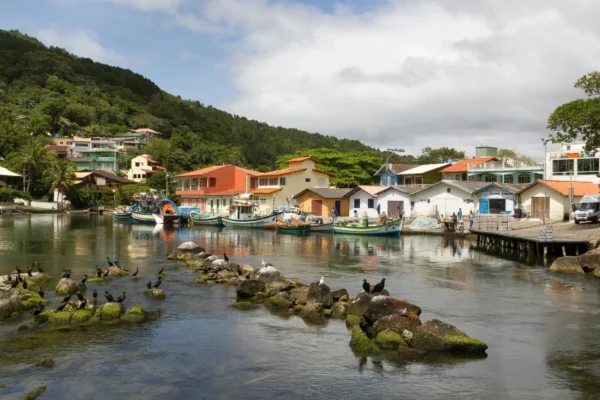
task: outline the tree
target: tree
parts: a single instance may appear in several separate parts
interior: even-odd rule
[[[74,209],[88,209],[94,205],[97,197],[97,192],[93,189],[79,189],[73,186],[67,188],[65,194],[66,199],[68,199]]]
[[[514,150],[510,149],[499,149],[497,153],[497,158],[508,160],[512,160],[524,163],[526,165],[533,166],[538,164],[534,159],[528,156],[518,153]]]
[[[571,142],[577,140],[581,140],[585,141],[585,151],[592,151],[600,147],[600,72],[596,71],[583,76],[574,84],[575,88],[582,89],[588,97],[587,99],[580,99],[561,105],[549,116],[547,128],[556,133],[549,135],[549,139],[554,143]]]
[[[30,192],[31,183],[38,175],[41,170],[48,165],[50,159],[48,152],[39,140],[32,138],[22,146],[17,157],[17,163],[23,172],[24,186],[25,191]]]
[[[146,180],[146,184],[150,187],[154,189],[161,190],[165,190],[166,186],[166,172],[164,171],[159,171],[152,173]]]
[[[459,151],[453,148],[444,147],[437,148],[426,147],[422,149],[422,154],[419,158],[419,162],[423,164],[437,164],[450,163],[458,161],[465,159],[465,155],[464,151]]]
[[[50,191],[58,190],[57,203],[57,209],[59,205],[59,198],[65,193],[66,189],[72,186],[76,178],[75,173],[77,169],[73,163],[65,159],[55,158],[50,164],[48,168],[44,171],[43,178],[44,183],[50,186]]]

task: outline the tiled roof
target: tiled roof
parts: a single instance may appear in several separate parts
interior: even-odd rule
[[[357,186],[348,192],[344,197],[349,197],[353,195],[355,193],[361,190],[365,191],[365,192],[374,197],[376,197],[378,193],[382,191],[387,189],[389,187],[383,186],[362,185],[358,186]]]
[[[313,171],[314,172],[316,172],[328,175],[334,177],[336,176],[336,174],[331,172],[326,171],[314,168]]]
[[[294,162],[301,162],[307,160],[312,160],[316,163],[319,163],[319,160],[313,157],[309,156],[307,157],[299,157],[288,160],[287,159],[287,163]]]
[[[483,163],[493,160],[497,160],[497,158],[489,156],[491,157],[475,157],[468,159],[463,160],[458,162],[443,169],[439,172],[445,173],[458,172],[468,172],[468,165],[474,166]]]
[[[217,166],[212,166],[188,172],[182,174],[176,175],[176,178],[184,177],[188,177],[201,176],[207,173],[224,167],[224,165],[221,165]]]
[[[449,165],[448,163],[442,163],[438,164],[428,164],[416,166],[414,168],[408,169],[402,172],[401,172],[397,174],[403,176],[407,175],[422,174],[442,168]]]
[[[67,153],[69,149],[69,146],[63,145],[46,145],[45,148],[49,151],[54,151],[58,153]]]
[[[274,193],[278,191],[282,190],[282,188],[264,188],[262,189],[255,189],[251,190],[251,194],[269,194]]]
[[[307,168],[288,168],[284,169],[273,171],[262,173],[256,176],[258,177],[265,177],[278,176],[285,175],[298,172],[306,171]]]
[[[308,192],[312,192],[323,198],[328,199],[337,199],[342,198],[352,189],[346,188],[307,188],[292,197],[297,198]]]
[[[544,180],[539,180],[535,182],[522,189],[518,192],[519,194],[538,184],[541,184],[546,186],[565,196],[569,196],[569,189],[572,185],[574,196],[579,197],[594,194],[600,193],[600,190],[597,184],[590,182],[572,182],[566,181]]]

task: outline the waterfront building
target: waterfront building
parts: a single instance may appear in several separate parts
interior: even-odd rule
[[[160,165],[157,161],[153,160],[150,155],[145,154],[132,158],[130,168],[127,172],[127,178],[136,182],[145,182],[148,177],[154,173],[158,171],[165,171],[166,169]]]
[[[546,165],[545,180],[563,181],[590,182],[600,185],[600,153],[597,151],[586,152],[584,149],[586,143],[581,142],[563,143],[558,151],[550,152],[546,153]]]
[[[310,212],[317,216],[327,217],[331,217],[331,210],[335,208],[338,216],[342,216],[345,217],[349,215],[349,199],[344,196],[352,189],[344,188],[312,188],[308,189],[305,189],[292,197],[296,202],[297,206],[304,212]]]

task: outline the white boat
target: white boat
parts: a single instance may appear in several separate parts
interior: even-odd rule
[[[253,202],[250,200],[246,200],[234,199],[229,208],[229,217],[222,217],[222,222],[225,227],[252,228],[264,229],[271,226],[274,226],[278,213],[274,213],[266,216],[255,215],[255,209],[258,208],[258,203]]]

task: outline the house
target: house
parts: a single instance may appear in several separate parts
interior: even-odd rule
[[[543,179],[559,181],[568,181],[600,183],[600,152],[597,151],[585,152],[585,143],[581,142],[575,142],[573,143],[562,143],[559,151],[553,152],[549,152],[546,156],[546,171]]]
[[[449,216],[461,209],[464,216],[471,211],[475,212],[475,192],[480,189],[485,188],[490,183],[475,181],[447,180],[443,180],[428,187],[414,191],[411,195],[411,216],[416,217],[425,216],[437,218],[441,215]]]
[[[259,175],[260,172],[250,170],[238,167],[234,165],[222,165],[203,168],[195,171],[188,172],[175,176],[176,184],[177,185],[176,194],[181,196],[181,204],[184,205],[198,206],[202,213],[211,214],[227,214],[233,199],[239,197],[241,194],[248,193],[250,189],[250,181],[251,177]]]
[[[71,147],[72,150],[85,149],[91,149],[91,138],[79,137],[80,136],[66,137],[60,136],[53,138],[54,145],[58,145],[63,146],[63,145]]]
[[[164,167],[160,166],[158,162],[152,159],[150,155],[145,154],[135,157],[131,161],[131,167],[127,174],[129,179],[137,182],[141,182],[145,181],[148,176],[158,171],[163,171],[167,170]]]
[[[385,186],[381,186],[359,185],[348,192],[344,197],[349,199],[349,217],[362,217],[365,213],[370,218],[376,218],[380,216],[380,207],[378,207],[377,200],[378,193],[389,188]]]
[[[380,178],[380,186],[389,186],[402,185],[403,181],[401,176],[399,176],[400,173],[418,166],[413,164],[385,164],[373,175]]]
[[[551,180],[539,180],[518,191],[519,201],[522,209],[530,213],[532,218],[544,218],[544,209],[545,211],[545,217],[552,220],[561,220],[569,218],[570,210],[569,191],[572,186],[573,192],[573,201],[574,205],[578,205],[583,196],[600,193],[600,190],[597,184],[590,182],[575,182]]]
[[[83,170],[75,173],[76,177],[75,186],[79,188],[94,189],[100,192],[105,187],[112,189],[113,191],[119,188],[121,185],[134,184],[137,182],[124,178],[120,177],[109,171],[97,170]]]
[[[515,207],[518,203],[518,191],[527,186],[526,184],[506,184],[490,183],[479,189],[475,190],[474,206],[477,213],[482,214],[499,214],[504,213],[508,214],[512,213]]]
[[[108,149],[73,149],[73,157],[71,160],[79,170],[97,170],[110,171],[115,173],[119,170],[118,155],[119,154],[118,150]]]
[[[410,169],[398,173],[400,181],[399,185],[410,186],[417,185],[415,186],[429,185],[438,182],[442,179],[442,175],[441,170],[442,170],[450,165],[449,163],[445,163],[441,164],[428,164],[416,166]]]
[[[323,216],[327,217],[331,216],[331,212],[332,208],[335,208],[338,216],[349,216],[349,199],[344,197],[351,189],[335,188],[311,188],[309,189],[305,189],[292,197],[303,212],[310,212],[317,216]]]
[[[45,147],[47,151],[54,152],[57,154],[58,158],[70,158],[71,154],[71,147],[66,145],[46,145]]]
[[[336,175],[319,169],[317,167],[318,160],[312,157],[299,157],[287,161],[288,168],[264,173],[257,173],[251,176],[250,192],[253,200],[259,204],[259,209],[261,213],[266,214],[270,213],[282,206],[289,204],[294,195],[307,188],[328,188],[330,185],[330,177]]]
[[[377,206],[380,212],[386,212],[387,217],[394,217],[404,212],[406,216],[410,216],[411,194],[416,191],[421,189],[423,187],[415,186],[392,186],[394,187],[389,187],[377,193],[376,198]]]
[[[17,189],[21,189],[23,185],[23,176],[19,174],[13,172],[3,167],[0,167],[0,187],[4,188]]]
[[[129,132],[116,134],[113,138],[110,138],[128,150],[139,150],[144,146],[150,143],[151,139],[160,135],[162,135],[161,133],[147,128],[141,128],[137,129],[131,130]]]
[[[487,156],[485,157],[475,157],[468,159],[462,160],[458,162],[446,167],[441,170],[443,180],[464,181],[468,181],[468,174],[469,168],[492,160],[499,161],[496,157]]]

